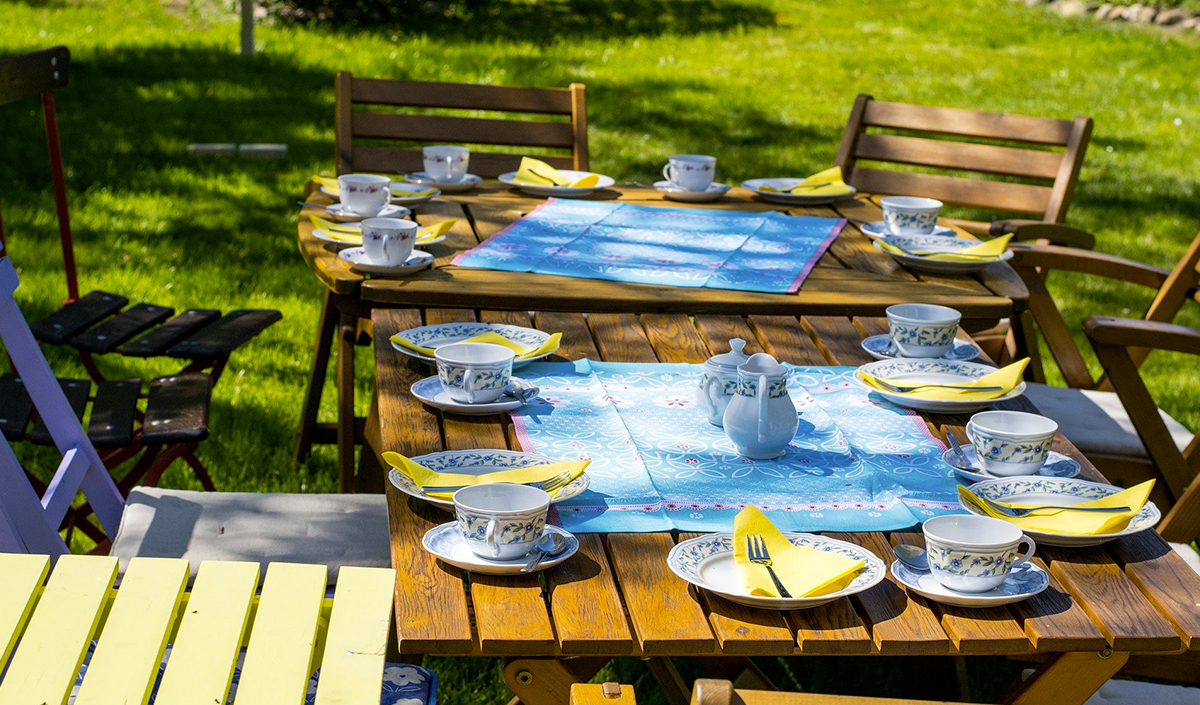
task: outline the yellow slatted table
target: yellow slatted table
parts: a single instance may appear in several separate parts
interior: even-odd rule
[[[133,558],[117,588],[117,559],[109,557],[62,555],[51,571],[49,557],[0,553],[0,666],[12,653],[12,660],[0,683],[0,703],[7,705],[63,705],[69,698],[91,640],[97,643],[75,700],[78,705],[144,705],[149,701],[168,642],[173,648],[155,702],[164,705],[208,705],[225,702],[241,647],[247,649],[234,703],[255,705],[302,704],[314,669],[322,667],[315,700],[319,705],[378,705],[380,699],[396,572],[390,569],[343,567],[334,597],[325,598],[326,566],[277,563],[269,564],[261,592],[256,594],[259,579],[257,563],[207,561],[201,564],[192,591],[187,591],[188,563],[183,559]]]

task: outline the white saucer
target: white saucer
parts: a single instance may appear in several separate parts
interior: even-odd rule
[[[391,193],[391,203],[409,206],[426,202],[440,195],[441,191],[435,188],[433,193],[422,196],[405,196],[405,192],[427,191],[430,187],[411,184],[404,182],[392,182],[390,187]],[[319,190],[323,193],[334,198],[339,198],[339,194],[333,192],[322,185]]]
[[[351,264],[352,268],[358,272],[380,276],[396,276],[412,273],[423,269],[431,265],[435,258],[430,254],[423,251],[414,249],[408,260],[400,265],[388,266],[373,264],[366,258],[364,247],[352,247],[340,251],[338,254],[341,259]]]
[[[373,217],[388,218],[403,218],[411,215],[412,211],[405,207],[397,205],[391,204],[386,205],[379,213],[373,216],[362,216],[349,212],[342,203],[335,203],[325,207],[326,212],[333,217],[341,219],[359,221],[364,219]]]
[[[422,540],[422,545],[426,550],[445,562],[468,571],[485,574],[500,575],[517,575],[533,556],[529,554],[512,560],[496,560],[480,557],[470,550],[456,521],[439,525],[427,531]],[[556,533],[566,538],[567,546],[561,554],[544,558],[537,568],[539,572],[557,565],[568,559],[578,551],[580,541],[570,533],[556,526],[546,525],[545,529],[546,533]]]
[[[944,413],[967,413],[983,410],[998,402],[1022,396],[1027,385],[1022,380],[1009,392],[994,399],[980,400],[943,400],[914,398],[908,395],[881,390],[866,383],[860,375],[864,371],[876,377],[885,379],[891,378],[910,383],[923,382],[945,384],[959,384],[973,380],[997,370],[993,367],[977,362],[918,359],[893,359],[864,364],[855,371],[854,378],[869,391],[880,395],[896,405],[917,410]]]
[[[708,202],[716,200],[723,196],[732,188],[728,185],[721,183],[712,183],[703,191],[688,191],[673,185],[671,181],[662,180],[652,184],[666,199],[684,202]]]
[[[418,381],[410,387],[410,391],[417,399],[430,406],[446,411],[462,415],[487,415],[511,411],[527,403],[515,397],[506,395],[493,402],[472,404],[463,403],[453,400],[443,388],[438,376],[431,376]]]
[[[473,475],[483,475],[503,470],[547,464],[559,461],[543,455],[499,449],[482,449],[478,450],[442,451],[412,458],[416,462],[436,472],[449,472]],[[454,502],[425,495],[411,479],[394,468],[389,468],[388,478],[392,485],[405,494],[449,511],[454,511]],[[586,471],[551,494],[551,502],[555,503],[578,495],[587,489],[590,483],[590,477]]]
[[[815,195],[794,194],[783,192],[774,192],[762,191],[760,187],[767,186],[777,189],[787,189],[799,185],[804,179],[800,178],[777,177],[753,179],[742,182],[742,187],[753,192],[765,201],[787,205],[823,205],[854,197],[858,191],[854,187],[847,185],[849,191],[837,194]]]
[[[332,237],[329,233],[324,230],[314,227],[312,233],[317,239],[328,242],[343,248],[361,246],[361,234],[359,234],[359,242],[349,242]],[[419,241],[417,245],[426,246],[441,243],[446,239],[446,235],[442,234],[434,238]]]
[[[977,593],[957,592],[943,586],[931,573],[914,571],[897,560],[891,564],[891,573],[900,583],[913,592],[934,602],[961,607],[978,608],[999,606],[1023,601],[1045,590],[1049,585],[1049,578],[1045,571],[1035,564],[1027,563],[1018,566],[1011,571],[1003,584],[987,592]]]
[[[895,246],[941,253],[952,253],[982,244],[978,241],[967,238],[951,238],[939,235],[919,235],[911,236],[889,235],[883,238],[875,240],[873,244],[878,249],[912,270],[931,273],[964,274],[977,272],[994,263],[1008,261],[1014,256],[1012,250],[1007,250],[999,256],[994,258],[965,261],[931,259],[927,256],[911,255],[886,251],[882,246],[884,243]]]
[[[898,234],[891,231],[883,221],[875,221],[858,226],[861,232],[873,240],[882,239],[886,237]],[[939,225],[935,225],[934,231],[925,235],[930,235],[940,237],[957,237],[958,233],[951,228]],[[899,236],[906,237],[904,234]]]
[[[494,332],[512,341],[533,349],[539,348],[549,339],[551,334],[532,328],[500,324],[466,322],[462,323],[432,324],[401,331],[397,335],[421,347],[432,349],[478,336],[488,332]],[[435,359],[392,342],[392,347],[399,352],[432,364],[436,363]],[[553,354],[558,350],[556,348],[540,355],[514,361],[514,370]]]
[[[868,337],[862,341],[861,345],[865,351],[877,360],[904,359],[930,359],[954,361],[965,361],[972,360],[979,356],[981,352],[979,348],[970,342],[959,339],[955,339],[952,349],[940,357],[934,358],[906,358],[901,355],[888,333]]]
[[[589,195],[599,190],[613,186],[615,182],[611,177],[597,174],[599,178],[595,186],[584,187],[549,185],[533,185],[515,182],[517,171],[503,173],[497,178],[500,182],[534,196],[545,197],[577,197]],[[580,179],[590,175],[595,172],[569,170],[557,170],[565,177],[574,180]]]
[[[466,174],[461,181],[447,182],[437,182],[427,172],[422,171],[404,175],[407,182],[429,187],[434,187],[445,193],[457,193],[470,190],[482,183],[482,178],[473,174]]]
[[[971,445],[963,445],[961,460],[955,450],[951,448],[945,451],[942,456],[943,462],[952,467],[957,475],[972,482],[980,482],[990,480],[1003,479],[985,470],[979,461],[975,448]],[[1036,474],[1043,477],[1074,478],[1080,473],[1080,464],[1070,457],[1051,450],[1045,463]],[[955,464],[954,460],[973,469],[968,470]]]

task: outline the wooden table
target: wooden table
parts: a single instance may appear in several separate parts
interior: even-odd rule
[[[354,342],[359,336],[358,319],[369,318],[371,309],[430,306],[473,309],[613,313],[625,312],[750,315],[881,315],[888,305],[916,301],[951,306],[962,312],[967,330],[977,330],[1025,310],[1029,292],[1008,264],[992,264],[975,276],[914,274],[877,249],[854,223],[881,220],[880,207],[865,195],[829,206],[798,208],[766,204],[739,187],[713,204],[683,204],[665,200],[654,188],[621,187],[599,191],[594,198],[643,204],[756,211],[775,210],[789,214],[847,218],[851,221],[820,259],[796,295],[695,288],[681,288],[455,267],[449,264],[456,255],[500,231],[545,201],[496,185],[487,185],[465,194],[443,196],[417,208],[415,219],[424,226],[452,218],[458,221],[444,243],[426,248],[437,257],[433,269],[399,279],[365,279],[336,256],[336,247],[314,237],[308,215],[321,213],[315,209],[303,209],[298,232],[300,253],[327,290],[302,419],[297,458],[305,456],[312,441],[330,441],[336,429],[343,489],[353,485],[353,439],[357,438],[352,396]],[[338,340],[339,421],[337,427],[316,424],[317,410],[333,339]],[[313,203],[331,202],[328,197],[315,190],[306,197]]]
[[[91,640],[98,640],[75,702],[79,705],[106,703],[146,703],[157,678],[166,645],[172,643],[171,655],[156,697],[157,704],[225,703],[240,647],[246,649],[234,704],[303,703],[314,668],[322,668],[315,701],[319,705],[379,705],[389,626],[394,570],[375,568],[341,568],[335,597],[326,599],[327,568],[322,565],[270,563],[259,596],[259,563],[206,561],[202,563],[192,589],[187,591],[189,564],[183,559],[133,558],[117,590],[113,588],[118,565],[116,557],[64,555],[58,559],[51,575],[48,556],[0,553],[0,665],[13,653],[13,660],[0,681],[0,702],[10,705],[66,703]]]
[[[692,589],[669,571],[665,560],[670,547],[690,534],[660,533],[584,534],[579,555],[539,576],[504,577],[468,575],[433,558],[420,547],[421,535],[450,515],[388,488],[393,564],[397,571],[396,622],[401,653],[505,656],[504,679],[526,705],[567,703],[570,684],[588,679],[613,656],[647,656],[661,684],[674,679],[666,656],[733,657],[780,655],[946,655],[1007,654],[1049,657],[1008,702],[1023,705],[1080,705],[1133,654],[1200,650],[1200,579],[1153,531],[1086,550],[1040,547],[1035,562],[1050,570],[1051,588],[1028,601],[1007,607],[972,610],[938,605],[909,595],[890,578],[868,591],[816,609],[783,613],[749,609]],[[751,341],[747,352],[764,350],[790,363],[856,365],[871,360],[860,347],[861,337],[885,330],[879,318],[699,315],[606,313],[538,313],[531,323],[544,330],[564,332],[561,356],[619,361],[701,362],[735,336]],[[424,323],[475,319],[469,310],[375,310],[378,425],[369,435],[373,447],[414,455],[447,449],[519,448],[507,416],[464,417],[434,412],[413,398],[407,388],[430,370],[393,350],[386,339],[394,332]],[[887,562],[892,543],[922,543],[919,531],[836,535],[870,549]],[[526,312],[481,311],[483,321],[531,325]],[[965,416],[926,416],[935,434],[962,427]],[[1060,437],[1055,448],[1080,460],[1087,478],[1104,480],[1079,452]],[[1031,408],[1017,399],[1008,408]]]

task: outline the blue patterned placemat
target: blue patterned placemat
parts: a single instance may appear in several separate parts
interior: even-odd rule
[[[774,293],[794,293],[847,221],[841,219],[785,215],[772,211],[762,213],[633,205],[628,203],[551,199],[534,211],[476,247],[456,257],[453,264],[464,267],[525,272],[682,287],[702,287]]]
[[[694,398],[703,366],[690,364],[612,363],[583,360],[572,363],[533,363],[520,376],[541,387],[541,398],[511,414],[524,450],[559,458],[590,458],[591,487],[579,496],[555,505],[561,526],[573,532],[704,531],[732,531],[733,516],[749,503],[760,507],[782,531],[880,531],[908,527],[937,514],[959,511],[953,470],[940,459],[945,447],[930,434],[923,419],[870,393],[852,379],[853,367],[790,367],[789,390],[800,415],[799,429],[786,456],[775,460],[753,460],[738,455],[723,430],[708,423]]]

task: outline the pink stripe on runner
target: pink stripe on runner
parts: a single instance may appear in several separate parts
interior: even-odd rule
[[[536,452],[526,426],[525,417],[521,416],[515,412],[509,412],[522,451],[530,453]]]
[[[817,262],[823,255],[833,241],[840,233],[847,223],[847,219],[843,218],[834,226],[830,235],[824,240],[792,283],[787,290],[787,293],[796,293]]]
[[[479,244],[475,247],[459,254],[451,262],[452,265],[458,265],[461,260],[466,257],[487,246],[493,241],[507,233],[517,226],[525,217],[529,217],[534,215],[544,208],[555,202],[558,198],[550,197],[543,203],[538,206],[526,216],[518,219],[511,224]]]

